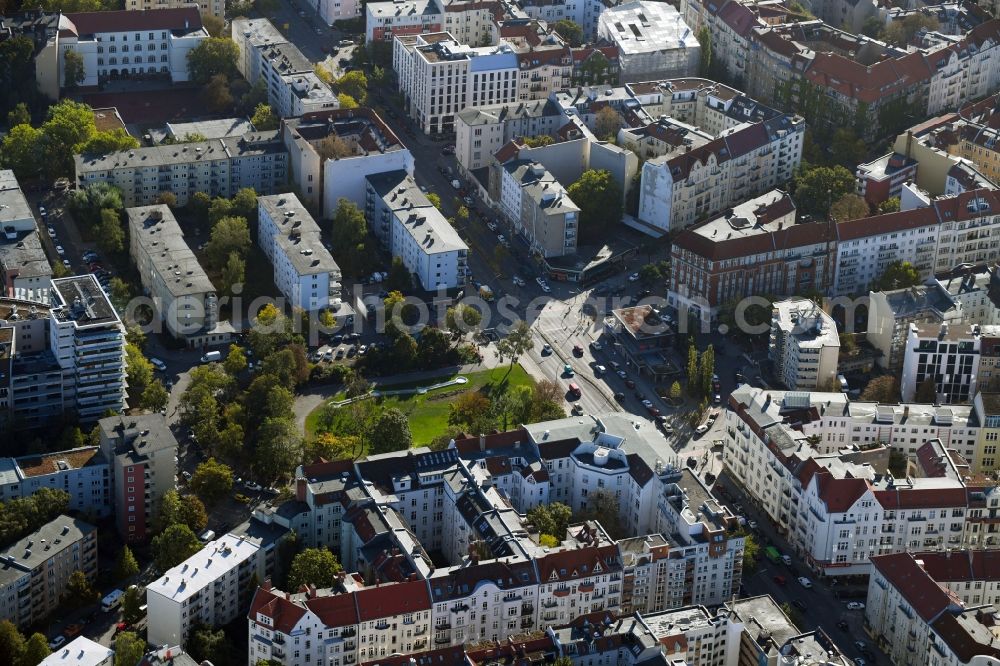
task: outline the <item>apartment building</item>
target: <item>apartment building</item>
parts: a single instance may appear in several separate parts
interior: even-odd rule
[[[697,74],[700,60],[701,47],[694,33],[683,20],[676,8],[666,3],[647,2],[640,0],[633,0],[607,9],[599,15],[597,35],[616,47],[622,81],[626,82],[645,81],[692,76]]]
[[[263,252],[273,266],[275,284],[292,306],[311,312],[328,309],[340,298],[341,276],[340,269],[322,242],[319,225],[294,194],[258,196],[258,242]]]
[[[323,22],[332,27],[337,21],[348,20],[360,17],[363,14],[364,4],[355,0],[320,0],[316,8],[319,17]]]
[[[816,572],[833,576],[869,573],[869,556],[919,549],[940,550],[984,542],[982,516],[972,512],[977,503],[990,501],[996,492],[965,482],[964,452],[974,453],[978,433],[960,420],[951,407],[932,407],[933,420],[917,417],[917,405],[877,406],[873,430],[865,406],[855,416],[852,404],[841,394],[767,392],[743,385],[731,394],[723,461],[733,478],[742,479],[747,492]],[[918,475],[896,478],[884,471],[890,445],[908,443],[895,428],[897,411],[914,434],[924,431],[909,448],[918,466]],[[947,444],[936,438],[934,426],[952,441]],[[819,418],[807,416],[819,405]],[[909,423],[910,414],[916,415],[918,423]],[[827,405],[817,402],[827,397]]]
[[[284,121],[281,130],[283,139],[289,153],[290,176],[297,185],[303,201],[312,211],[319,211],[321,218],[333,218],[340,199],[345,198],[363,208],[366,176],[398,170],[403,170],[412,175],[414,168],[414,158],[410,151],[377,114],[369,108],[326,111]]]
[[[188,5],[183,7],[101,12],[68,13],[62,15],[58,46],[57,74],[60,85],[64,85],[65,53],[73,51],[83,58],[84,80],[77,85],[87,87],[96,86],[110,80],[150,78],[168,76],[173,83],[189,81],[188,54],[210,36],[203,26],[199,8]]]
[[[960,324],[963,320],[963,311],[945,289],[937,283],[881,292],[869,292],[869,313],[866,336],[867,341],[882,354],[875,361],[882,368],[896,373],[901,372],[910,324]],[[847,320],[853,321],[853,313]]]
[[[115,652],[110,648],[102,645],[83,636],[78,636],[52,653],[40,662],[38,666],[113,666]]]
[[[199,348],[205,345],[225,343],[230,337],[231,326],[220,326],[216,290],[184,238],[182,231],[168,206],[159,205],[126,208],[129,230],[130,256],[134,262],[145,292],[153,301],[154,311],[169,333],[189,346]]]
[[[197,2],[193,2],[186,0],[128,0],[124,9],[131,11],[149,11],[159,9],[168,8],[173,9],[186,7],[196,3],[202,15],[211,15],[221,19],[225,19],[225,4],[220,0],[200,0]]]
[[[897,664],[914,659],[913,654],[934,654],[937,663],[957,665],[975,660],[989,661],[1000,657],[1000,650],[995,646],[994,629],[997,598],[996,553],[992,551],[960,550],[946,553],[916,552],[872,557],[872,572],[865,612],[866,621],[879,645]]]
[[[1000,325],[1000,267],[996,264],[991,264],[975,266],[961,266],[953,270],[935,275],[934,284],[950,297],[957,309],[961,311],[963,322],[978,325],[989,326]]]
[[[904,183],[916,180],[919,162],[898,153],[890,153],[867,163],[858,165],[855,173],[857,181],[857,194],[865,199],[869,206],[874,207],[891,198],[901,196]]]
[[[23,629],[45,620],[51,613],[62,607],[63,598],[71,575],[80,570],[92,582],[97,574],[97,550],[96,527],[84,521],[61,515],[27,536],[0,551],[0,617]]]
[[[0,170],[0,254],[0,296],[38,300],[42,297],[42,291],[48,288],[52,272],[40,240],[39,233],[31,208],[11,170]]]
[[[143,541],[155,531],[162,500],[168,491],[174,489],[177,470],[178,443],[162,414],[144,414],[140,415],[107,417],[98,421],[100,451],[109,471],[107,482],[110,487],[110,502],[115,508],[116,525],[122,538],[129,542]]]
[[[118,414],[125,408],[126,389],[124,351],[124,327],[113,306],[93,275],[83,275],[52,280],[50,317],[49,323],[49,348],[63,372],[63,408],[75,411],[82,423],[91,423],[110,411]]]
[[[522,0],[518,4],[523,13],[532,19],[545,21],[551,25],[559,20],[566,19],[571,20],[582,27],[585,42],[597,41],[599,20],[601,15],[606,9],[614,7],[618,4],[617,0],[574,0],[570,2],[562,2],[555,0]]]
[[[404,171],[391,171],[369,176],[365,180],[365,214],[374,233],[393,255],[400,257],[412,274],[416,275],[423,288],[428,291],[458,288],[466,283],[468,248],[448,221],[430,202],[410,175]]]
[[[517,137],[551,136],[566,123],[566,119],[558,105],[549,98],[509,104],[469,107],[458,112],[455,117],[455,132],[456,160],[461,171],[468,173],[480,168],[490,166],[492,156],[506,144]]]
[[[288,153],[281,141],[280,132],[276,130],[194,143],[146,147],[97,155],[74,155],[77,186],[81,189],[94,182],[107,182],[120,188],[125,207],[153,205],[162,192],[172,192],[177,198],[178,205],[184,206],[196,191],[230,199],[241,188],[251,187],[259,194],[272,194],[287,189],[288,169]]]
[[[494,165],[500,174],[500,207],[502,212],[511,223],[515,231],[524,238],[533,252],[543,257],[558,257],[575,253],[578,239],[579,209],[568,195],[564,187],[541,164],[525,159],[513,159],[501,165]]]
[[[273,567],[275,542],[268,539],[230,533],[206,544],[204,548],[180,564],[170,569],[146,587],[147,615],[149,619],[148,642],[154,645],[180,645],[186,642],[191,627],[197,624],[213,627],[229,623],[245,610],[247,601],[255,591],[248,585],[253,577],[264,582]]]
[[[370,2],[365,5],[366,25],[366,43],[377,41],[385,41],[392,42],[395,37],[400,36],[436,33],[443,30],[444,16],[436,0],[405,0],[398,2]]]
[[[997,393],[980,391],[975,397],[973,402],[977,420],[980,425],[976,451],[971,463],[972,470],[977,473],[989,473],[994,471],[1000,462],[997,456],[998,441],[1000,441],[1000,401]]]
[[[911,401],[924,383],[930,381],[934,384],[935,401],[943,404],[970,403],[976,393],[980,379],[981,357],[985,347],[991,351],[1000,341],[1000,327],[965,324],[922,324],[910,323],[908,331],[900,381],[903,401]]]
[[[111,506],[109,466],[97,446],[37,455],[0,459],[0,501],[31,496],[42,488],[66,491],[69,495],[69,509],[93,516],[104,516],[110,512]]]
[[[768,355],[773,364],[775,376],[790,390],[822,390],[831,391],[836,389],[840,344],[836,323],[818,304],[807,299],[793,298],[773,303],[769,350]]]
[[[399,92],[404,96],[404,108],[408,116],[418,124],[424,133],[452,132],[455,128],[455,116],[465,108],[522,102],[547,98],[551,92],[569,87],[572,73],[572,58],[570,50],[555,37],[550,37],[545,44],[527,49],[517,49],[502,41],[497,46],[475,47],[460,44],[448,31],[396,37],[393,43],[393,68],[396,73]]]
[[[263,79],[268,92],[268,100],[277,115],[283,118],[297,117],[307,113],[339,108],[338,96],[315,74],[314,65],[278,30],[266,19],[251,19],[240,17],[231,22],[231,37],[239,48],[238,69],[252,85]]]
[[[668,150],[662,154],[647,160],[643,165],[638,218],[661,232],[676,232],[719,213],[736,203],[768,191],[788,181],[801,161],[802,140],[805,124],[800,117],[783,115],[773,119],[736,128],[702,145],[685,144],[682,136],[677,143],[667,142]]]
[[[705,318],[715,318],[721,307],[747,297],[766,293],[778,296],[793,296],[810,290],[825,291],[834,279],[832,255],[836,246],[833,224],[823,221],[795,224],[796,212],[792,198],[778,189],[740,204],[725,213],[677,234],[672,244],[671,273],[667,297],[669,304],[679,309],[684,308]]]

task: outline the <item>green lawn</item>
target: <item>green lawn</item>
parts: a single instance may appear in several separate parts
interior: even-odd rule
[[[448,428],[449,405],[455,394],[472,390],[479,390],[503,380],[507,372],[507,366],[490,370],[465,374],[469,381],[463,386],[449,386],[422,395],[394,396],[381,399],[381,405],[385,408],[395,407],[407,415],[414,445],[416,446],[428,444],[436,437],[444,433]],[[520,365],[515,365],[506,380],[509,387],[531,385],[533,381]],[[305,431],[307,439],[311,439],[315,436],[320,420],[320,416],[327,403],[324,403],[312,411],[306,418]],[[433,385],[448,380],[447,375],[430,380],[413,383],[379,386],[380,389],[387,390]],[[344,396],[341,392],[332,397],[331,401],[341,400]]]

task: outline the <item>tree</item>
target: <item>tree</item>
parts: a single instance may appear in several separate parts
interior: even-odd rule
[[[390,291],[398,291],[404,293],[411,291],[413,287],[412,275],[399,256],[394,256],[391,263],[388,277],[385,282],[385,288]]]
[[[702,76],[708,76],[712,63],[712,50],[711,35],[707,26],[703,26],[696,35],[698,41],[700,46],[700,51],[699,74]]]
[[[914,266],[907,261],[896,260],[888,264],[882,274],[874,280],[871,287],[872,291],[887,291],[915,286],[920,283],[920,274]]]
[[[349,144],[338,136],[331,134],[318,141],[315,145],[315,150],[323,161],[334,159],[334,160],[353,156],[355,152],[354,148]]]
[[[146,641],[133,632],[120,632],[115,638],[114,643],[114,649],[115,655],[114,662],[114,666],[134,666],[140,662],[145,654],[146,646]]]
[[[678,381],[674,381],[671,386],[669,392],[669,396],[671,400],[676,402],[681,399],[682,393],[682,387]]]
[[[83,57],[73,49],[68,49],[64,55],[64,80],[63,84],[65,88],[74,89],[85,80],[86,75]]]
[[[239,55],[239,49],[234,41],[226,37],[210,37],[198,43],[200,44],[189,51],[187,56],[190,79],[195,83],[201,85],[207,84],[217,76],[222,76],[227,81],[236,74]]]
[[[287,590],[298,591],[302,585],[312,585],[318,588],[327,588],[332,586],[336,579],[336,574],[343,569],[331,551],[326,548],[308,548],[294,556],[286,582]]]
[[[86,154],[104,154],[133,149],[139,147],[139,141],[128,134],[121,127],[108,131],[96,132],[85,141],[76,147],[75,152]]]
[[[605,489],[599,489],[588,494],[585,507],[578,516],[578,520],[591,520],[599,522],[612,538],[618,539],[624,536],[620,515],[619,501],[614,494]]]
[[[236,215],[234,202],[229,199],[221,197],[216,197],[210,201],[207,211],[207,218],[209,223],[213,227],[224,218]]]
[[[133,625],[141,619],[142,615],[140,608],[143,603],[137,586],[130,586],[126,589],[122,599],[122,618],[125,623],[129,625]]]
[[[835,131],[830,143],[831,156],[834,163],[843,165],[850,169],[852,169],[863,160],[867,152],[867,146],[855,133],[851,128],[840,127]]]
[[[787,617],[793,626],[798,627],[801,623],[801,616],[797,608],[793,607],[789,602],[783,602],[780,607],[782,611]]]
[[[442,204],[440,196],[436,193],[432,192],[427,192],[426,196],[428,200],[434,207],[440,211]]]
[[[118,212],[110,209],[103,209],[101,212],[101,221],[96,231],[98,238],[98,244],[104,254],[115,255],[120,253],[124,250],[125,234]]]
[[[570,46],[575,48],[583,44],[583,30],[581,26],[575,22],[569,19],[560,19],[551,26]]]
[[[383,411],[376,419],[369,434],[369,449],[374,453],[386,453],[406,450],[412,446],[412,438],[407,417],[399,409],[390,408]]]
[[[518,320],[506,336],[496,343],[497,356],[501,362],[509,361],[507,377],[512,370],[514,365],[520,357],[534,346],[529,325],[522,320]]]
[[[345,274],[352,275],[359,275],[364,269],[365,242],[368,235],[367,223],[363,212],[351,201],[345,198],[340,198],[334,214],[331,227],[331,240],[334,258]]]
[[[664,278],[664,277],[659,268],[656,264],[649,263],[640,267],[638,273],[641,281],[648,286]]]
[[[851,356],[858,348],[856,335],[853,333],[842,333],[840,336],[840,348],[841,352]]]
[[[378,65],[375,65],[372,71],[372,75],[371,80],[376,86],[380,86],[384,84],[388,81],[388,77],[384,68]]]
[[[211,265],[221,267],[226,265],[231,253],[235,253],[240,257],[244,257],[251,244],[248,222],[244,217],[228,216],[218,221],[212,229],[210,239],[206,245],[204,252],[206,257]]]
[[[225,22],[223,19],[208,13],[202,13],[202,25],[211,37],[221,37],[224,29],[225,29]]]
[[[255,468],[261,481],[273,481],[274,479],[286,477],[293,473],[296,466],[301,462],[304,448],[303,438],[292,418],[271,418],[264,419],[257,433],[257,441],[255,455]]]
[[[490,432],[495,424],[493,416],[490,412],[490,400],[479,391],[472,390],[462,393],[449,403],[448,407],[449,411],[448,424],[460,428],[465,432],[471,435],[475,435]]]
[[[687,362],[687,388],[689,397],[698,398],[702,396],[702,387],[698,370],[698,357],[697,350],[693,344],[689,344]]]
[[[0,98],[0,112],[8,112],[19,103],[34,104],[37,98],[35,57],[35,42],[30,36],[22,35],[0,41],[0,88],[4,93]],[[0,13],[5,13],[0,7]]]
[[[933,378],[928,377],[917,386],[915,397],[915,403],[933,404],[937,403],[937,390]]]
[[[71,175],[75,172],[74,153],[92,137],[97,133],[94,116],[89,106],[68,99],[64,99],[49,108],[47,120],[41,125],[43,165],[46,174],[52,177]]]
[[[368,83],[367,78],[363,71],[359,70],[354,70],[346,73],[337,80],[335,86],[337,92],[348,95],[360,105],[364,105],[367,101]]]
[[[126,378],[129,389],[129,393],[137,396],[141,396],[146,387],[153,381],[154,371],[152,364],[146,359],[141,350],[131,344],[126,343],[125,347],[126,359]]]
[[[19,660],[25,649],[25,638],[13,623],[5,619],[0,622],[0,663],[9,664],[16,664]]]
[[[844,194],[834,203],[830,210],[830,217],[837,222],[847,221],[867,217],[870,213],[868,205],[863,198],[855,194]]]
[[[176,489],[166,491],[162,500],[157,520],[158,530],[162,531],[171,525],[180,524],[188,526],[193,532],[198,533],[205,529],[207,522],[207,515],[204,504],[194,495],[180,495]]]
[[[251,119],[254,128],[260,131],[273,130],[278,128],[280,119],[269,104],[261,103],[256,107]]]
[[[123,202],[120,189],[106,182],[96,182],[88,185],[82,189],[74,190],[70,196],[68,205],[77,221],[92,225],[98,225],[101,221],[102,211],[107,209],[114,210],[119,210],[123,208]]]
[[[119,556],[115,571],[115,579],[119,581],[124,581],[139,573],[139,566],[130,548],[126,544],[123,548]]]
[[[210,506],[231,492],[233,484],[233,476],[231,468],[224,464],[216,461],[214,457],[198,465],[189,483],[192,490],[203,502]]]
[[[609,106],[604,106],[597,113],[595,119],[595,133],[599,139],[606,140],[612,142],[616,140],[618,132],[622,125],[622,119],[618,112],[613,108]]]
[[[860,400],[866,402],[895,403],[899,401],[900,393],[899,381],[897,377],[889,375],[884,375],[872,379],[867,385],[860,396]]]
[[[713,345],[709,345],[705,351],[700,355],[699,364],[700,364],[701,388],[702,392],[706,394],[710,392],[712,385],[712,381],[715,370],[715,355]]]
[[[606,236],[610,229],[621,221],[623,211],[621,187],[608,171],[588,169],[577,181],[570,185],[567,192],[572,200],[580,209],[580,241],[586,243],[598,240]]]
[[[522,138],[523,143],[527,146],[532,148],[548,146],[554,143],[554,138],[548,135],[536,135]]]
[[[216,74],[206,83],[202,89],[201,98],[208,110],[214,113],[222,113],[228,111],[233,105],[234,101],[229,84],[228,77],[224,74]]]
[[[902,21],[894,21],[882,31],[880,36],[882,40],[897,46],[904,47],[909,44],[918,31],[925,28],[929,31],[933,31],[939,29],[939,22],[936,17],[919,13],[907,15]]]
[[[36,666],[48,657],[51,653],[46,636],[39,632],[35,632],[27,640],[23,651],[20,658],[17,663],[17,666]]]
[[[162,191],[157,195],[156,202],[158,204],[165,205],[170,208],[173,209],[177,207],[177,196],[172,191],[166,190],[168,191]]]
[[[232,666],[232,656],[235,651],[227,638],[224,629],[213,630],[205,625],[192,628],[186,649],[197,663],[207,661],[216,666]]]
[[[875,38],[879,35],[884,25],[883,21],[879,16],[875,15],[867,17],[864,21],[860,32],[868,37]]]
[[[563,538],[572,518],[572,511],[566,504],[557,502],[546,505],[538,505],[527,512],[527,519],[538,529],[541,534],[554,536],[558,541]]]
[[[222,364],[227,374],[234,376],[246,369],[248,364],[246,354],[241,346],[235,344],[231,344],[228,351],[226,358]]]
[[[900,211],[900,197],[892,197],[878,204],[878,213],[882,214]]]
[[[757,564],[757,559],[760,549],[755,537],[750,534],[745,534],[744,540],[743,567],[744,571],[752,572],[756,570]]]
[[[31,126],[31,116],[30,111],[25,103],[19,102],[7,115],[7,127],[12,128],[23,124]]]
[[[446,314],[446,326],[456,337],[477,328],[482,320],[482,313],[477,309],[462,303],[457,303],[456,305],[447,309]]]
[[[179,564],[201,550],[202,545],[195,533],[186,524],[175,524],[168,527],[159,535],[152,539],[152,549],[155,554],[154,563],[161,573]]]
[[[85,606],[95,602],[99,597],[99,593],[95,590],[82,570],[76,569],[70,576],[66,585],[61,601],[62,605],[71,608]]]
[[[246,263],[237,251],[231,251],[222,270],[220,278],[222,292],[233,293],[234,287],[238,285],[242,285],[245,281],[245,275]]]
[[[795,192],[794,198],[798,208],[804,212],[820,215],[828,213],[833,202],[838,200],[845,194],[853,193],[855,189],[855,182],[852,173],[842,166],[825,167],[821,166],[802,169],[794,178]]]
[[[13,127],[0,144],[0,161],[5,167],[14,171],[16,177],[23,180],[36,176],[41,169],[42,161],[41,150],[42,132],[25,123]]]

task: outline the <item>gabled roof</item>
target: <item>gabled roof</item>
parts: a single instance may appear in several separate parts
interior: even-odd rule
[[[546,555],[536,560],[539,577],[539,584],[573,580],[602,574],[621,569],[617,546],[613,545],[596,546],[592,546],[558,551]]]
[[[359,622],[363,622],[426,610],[430,610],[431,604],[427,582],[422,580],[418,580],[364,588],[356,593]]]
[[[953,602],[949,594],[920,567],[910,553],[898,553],[894,554],[872,556],[870,560],[875,569],[891,584],[897,589],[905,600],[924,621],[930,622],[950,606]]]
[[[842,242],[844,241],[870,237],[938,224],[938,217],[934,206],[911,210],[889,213],[851,220],[836,222],[836,237]]]
[[[284,594],[277,594],[263,587],[259,587],[254,595],[248,615],[250,621],[256,621],[258,613],[271,619],[272,625],[275,630],[286,634],[291,632],[306,612],[304,608],[288,599]]]
[[[948,507],[964,507],[968,506],[967,492],[964,487],[942,488],[915,488],[898,487],[890,489],[873,491],[876,500],[884,510],[891,510]]]

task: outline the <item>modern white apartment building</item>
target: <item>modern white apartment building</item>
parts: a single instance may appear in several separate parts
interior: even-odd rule
[[[247,587],[254,574],[261,582],[267,578],[267,551],[273,548],[273,543],[265,548],[258,539],[227,534],[206,544],[202,550],[168,571],[146,587],[147,615],[149,619],[148,642],[154,645],[180,645],[186,642],[190,628],[199,623],[212,627],[225,624],[236,618],[242,611],[247,596],[253,592]]]
[[[396,36],[426,34],[440,32],[443,28],[444,16],[435,0],[403,0],[398,2],[370,2],[365,5],[366,21],[366,43],[377,41],[392,41]]]
[[[109,490],[108,505],[114,507],[117,528],[122,538],[129,542],[146,540],[154,530],[163,498],[168,491],[174,489],[176,484],[178,444],[163,415],[159,414],[136,415],[107,417],[98,421],[100,450],[108,471],[105,480]]]
[[[50,614],[60,608],[71,574],[81,570],[91,582],[97,574],[97,550],[96,527],[84,521],[61,515],[32,533],[0,551],[0,618],[10,621],[21,629],[42,621]]]
[[[99,516],[107,515],[111,508],[109,468],[106,459],[102,456],[98,447],[83,447],[78,449],[35,455],[0,459],[0,502],[16,498],[28,497],[43,488],[66,491],[69,495],[69,509],[90,515]]]
[[[965,324],[920,324],[910,323],[908,332],[902,367],[901,392],[904,401],[912,401],[925,380],[933,382],[935,393],[935,401],[945,404],[958,403],[970,403],[975,395],[980,378],[980,368],[984,345],[991,349],[1000,337],[1000,327]]]
[[[427,198],[410,175],[403,170],[367,176],[365,188],[365,212],[374,233],[394,256],[401,257],[405,265],[418,279],[423,288],[431,292],[439,288],[452,289],[464,285],[467,273],[468,248],[451,225]]]
[[[134,262],[145,292],[153,300],[154,310],[170,334],[194,347],[224,342],[230,335],[219,327],[217,295],[215,288],[183,237],[183,233],[168,206],[158,205],[126,208],[129,230],[130,256]]]
[[[41,291],[48,288],[52,272],[41,244],[35,220],[29,204],[12,170],[0,170],[0,238],[0,296],[41,299]]]
[[[60,86],[64,85],[65,54],[72,50],[83,58],[84,79],[79,86],[96,86],[109,80],[150,77],[168,75],[174,83],[189,81],[188,54],[210,36],[203,26],[198,7],[188,5],[183,7],[101,12],[68,13],[61,16],[58,56],[58,78]]]
[[[693,76],[698,73],[701,49],[699,42],[691,28],[685,23],[675,7],[665,3],[633,0],[604,10],[599,16],[597,32],[599,36],[617,47],[622,80],[626,82],[645,81]]]
[[[63,371],[63,408],[75,411],[82,423],[92,422],[109,412],[118,413],[125,409],[126,392],[124,346],[124,327],[114,308],[94,276],[89,274],[52,280],[48,347]]]
[[[278,288],[293,306],[311,312],[330,308],[340,297],[341,271],[322,242],[318,224],[294,194],[258,196],[258,244],[273,266],[275,283]]]
[[[957,550],[946,553],[914,552],[872,557],[872,571],[865,611],[866,622],[879,645],[895,663],[906,663],[916,659],[915,655],[934,654],[936,663],[956,666],[968,663],[991,663],[1000,658],[1000,649],[995,646],[995,605],[1000,598],[998,594],[998,551]]]
[[[776,377],[790,390],[834,390],[837,377],[840,343],[836,323],[818,304],[807,299],[793,298],[773,303],[769,351],[769,357],[773,364]]]
[[[115,652],[110,648],[102,645],[83,636],[77,637],[52,653],[40,662],[38,666],[113,666]]]
[[[894,290],[869,293],[869,313],[866,337],[869,343],[882,354],[875,360],[879,366],[896,373],[902,369],[910,323],[931,324],[958,324],[963,322],[963,311],[945,289],[934,283]],[[853,313],[846,320],[853,321]]]
[[[579,234],[579,208],[571,199],[562,185],[541,164],[525,159],[513,159],[499,166],[500,180],[500,208],[507,219],[512,223],[514,230],[526,240],[532,251],[544,257],[558,257],[575,253]]]
[[[241,188],[251,187],[259,194],[270,194],[288,189],[287,153],[278,130],[192,143],[147,147],[98,155],[74,155],[77,186],[81,188],[96,182],[108,182],[120,188],[125,207],[153,205],[161,192],[171,192],[176,195],[178,205],[183,206],[196,191],[230,199]]]
[[[240,52],[237,64],[240,71],[252,85],[263,78],[268,92],[268,101],[276,113],[283,118],[297,117],[306,113],[339,108],[338,96],[316,76],[314,66],[267,18],[252,19],[241,17],[233,20],[231,24],[231,35]]]
[[[475,47],[460,44],[448,31],[417,35],[396,37],[393,43],[393,65],[400,93],[404,96],[406,112],[425,133],[451,132],[455,126],[455,116],[465,108],[522,102],[547,98],[551,92],[569,87],[572,74],[572,56],[569,48],[556,41],[532,49],[515,49],[509,44],[501,41],[497,46]]]
[[[358,108],[326,111],[284,121],[282,129],[283,140],[289,152],[289,166],[291,177],[298,186],[298,194],[311,209],[319,211],[322,218],[333,218],[340,199],[345,198],[363,208],[366,176],[399,170],[412,174],[414,169],[413,155],[378,115],[370,108]]]
[[[813,569],[826,575],[851,575],[869,572],[869,556],[919,549],[936,550],[986,543],[981,515],[975,513],[977,505],[997,494],[994,490],[965,483],[965,461],[952,453],[975,452],[977,434],[956,422],[951,407],[933,407],[933,420],[922,418],[916,405],[877,407],[874,421],[853,412],[854,404],[841,394],[827,393],[768,392],[744,385],[732,393],[726,417],[727,431],[723,463],[746,490]],[[883,471],[888,451],[881,446],[894,446],[894,440],[904,444],[917,463],[918,475],[896,478]],[[907,426],[914,435],[912,444],[895,429]],[[939,438],[959,439],[955,435],[972,441],[943,443]],[[897,411],[904,419],[896,426]],[[815,409],[819,419],[807,415]]]

